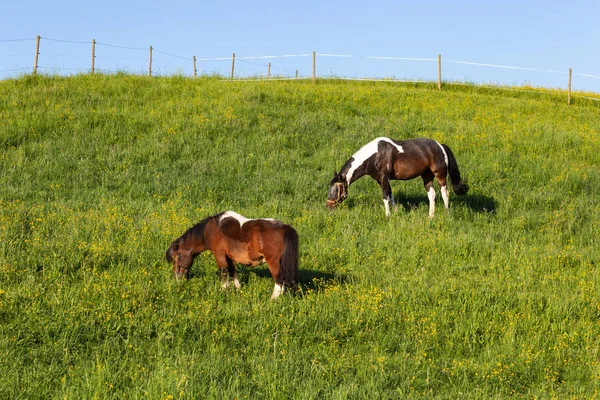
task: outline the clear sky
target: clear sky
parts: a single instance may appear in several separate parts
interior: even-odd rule
[[[87,72],[91,67],[91,40],[96,39],[96,68],[109,72],[120,70],[136,73],[147,73],[149,46],[153,46],[153,74],[193,74],[192,55],[198,58],[198,73],[230,74],[232,53],[236,53],[236,76],[265,75],[270,61],[272,75],[293,76],[298,69],[300,76],[310,76],[312,72],[312,52],[317,51],[317,72],[319,76],[413,79],[437,80],[437,55],[442,54],[442,79],[472,82],[543,86],[567,88],[569,67],[573,69],[573,89],[600,92],[600,0],[467,1],[382,1],[378,0],[316,1],[161,1],[42,1],[4,1],[0,14],[0,79],[30,72],[33,66],[36,36],[41,35],[39,63],[41,72],[65,74]],[[465,64],[456,61],[526,68],[517,69]],[[422,61],[374,58],[369,57],[426,58]],[[254,58],[247,57],[292,55],[296,57]]]

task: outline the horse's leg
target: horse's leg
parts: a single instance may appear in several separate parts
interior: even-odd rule
[[[445,170],[443,175],[439,173],[439,172],[435,174],[435,177],[440,187],[440,189],[442,196],[444,204],[446,210],[448,210],[449,206],[449,195],[447,185],[446,172]]]
[[[390,195],[390,199],[392,206],[392,208],[395,210],[393,211],[397,211],[398,207],[396,203],[395,202],[393,195],[393,193],[389,192],[391,193]]]
[[[237,271],[235,265],[232,260],[228,257],[227,256],[228,271],[229,277],[233,279],[234,287],[237,289],[239,289],[241,285],[238,279]]]
[[[236,289],[240,289],[241,285],[238,279],[237,272],[236,270],[234,273],[233,280],[234,278],[234,286]]]
[[[440,185],[440,188],[442,196],[444,203],[445,209],[448,210],[449,208],[449,195],[447,187],[447,185]]]
[[[229,280],[229,275],[227,269],[227,267],[220,269],[220,273],[222,286],[223,289],[228,289],[230,285]]]
[[[274,289],[272,294],[271,299],[275,299],[281,295],[284,291],[284,283],[283,283],[280,271],[280,264],[279,260],[271,259],[267,259],[267,264],[271,274],[275,282]]]
[[[435,191],[433,187],[433,174],[430,172],[422,175],[423,180],[425,189],[427,193],[429,201],[429,217],[432,218],[434,217],[435,207],[435,201],[436,195]]]
[[[390,216],[389,202],[392,201],[392,205],[396,210],[396,205],[393,197],[389,177],[386,176],[379,180],[383,195],[383,199],[385,210],[386,216]]]
[[[217,263],[220,273],[222,288],[225,289],[229,288],[229,265],[230,259],[224,254],[214,254],[215,259]]]
[[[275,299],[279,297],[283,292],[284,294],[284,285],[282,284],[275,283],[273,292],[271,298],[271,299]]]

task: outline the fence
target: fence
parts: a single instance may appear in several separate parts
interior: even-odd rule
[[[545,94],[549,91],[537,90],[528,82],[527,78],[519,77],[521,85],[515,84],[515,76],[511,74],[512,84],[503,84],[497,75],[476,75],[476,79],[466,79],[473,83],[466,83],[464,77],[466,69],[473,67],[533,74],[543,74],[561,76],[561,80],[552,80],[555,86],[563,89],[566,84],[567,102],[571,104],[573,76],[593,80],[600,80],[600,76],[573,72],[571,68],[567,71],[512,66],[447,59],[442,60],[441,54],[434,58],[395,57],[383,56],[361,56],[341,54],[318,53],[314,51],[310,53],[269,56],[252,56],[240,57],[233,53],[231,57],[208,58],[186,57],[159,50],[150,46],[146,48],[122,46],[98,42],[94,39],[90,42],[53,39],[37,36],[36,38],[0,40],[0,77],[26,73],[37,74],[39,70],[63,74],[80,73],[112,72],[131,69],[131,64],[138,64],[138,71],[151,76],[156,73],[154,57],[158,56],[163,59],[176,60],[181,63],[177,72],[192,71],[188,75],[198,77],[198,62],[206,66],[213,62],[221,65],[211,73],[231,78],[278,79],[316,79],[329,78],[363,80],[379,80],[409,82],[437,82],[438,89],[447,84],[474,84],[483,80],[495,81],[494,86],[512,87],[511,90],[534,91]],[[367,62],[405,62],[430,64],[425,77],[397,79],[389,73],[389,67],[383,74],[370,68]],[[23,42],[35,43],[33,66],[4,68],[8,59],[31,57],[31,53],[22,53]],[[370,76],[349,77],[354,73],[343,69],[348,66],[338,61],[346,62],[351,61],[364,71],[370,71]],[[77,62],[69,62],[79,67],[56,66],[56,60],[73,59]],[[82,46],[90,46],[87,64],[83,62]],[[65,54],[60,51],[69,46],[77,46],[76,54]],[[98,68],[97,63],[98,57],[106,64],[112,65],[114,69]],[[40,64],[40,55],[46,60],[55,60],[55,66]],[[446,76],[442,76],[443,69],[452,71],[451,66],[460,68]],[[594,97],[577,94],[577,97],[600,101],[600,96]],[[161,70],[173,72],[172,62]],[[405,76],[410,74],[410,69],[404,65],[402,70]],[[289,60],[301,65],[301,69],[293,67]],[[140,60],[143,53],[147,53],[147,62]],[[317,74],[318,70],[330,71],[329,75],[321,73]],[[312,59],[312,65],[307,61],[297,61],[305,58]],[[131,58],[131,53],[140,54],[139,58]],[[10,54],[10,47],[15,48],[15,54]],[[124,62],[127,67],[123,68],[119,62]],[[240,71],[240,64],[247,68]],[[437,76],[432,75],[431,71],[437,71]],[[277,59],[277,66],[271,63]],[[204,74],[206,69],[202,68],[200,72]],[[600,92],[600,84],[597,90],[590,91]],[[455,76],[462,74],[462,79]],[[124,53],[119,56],[116,51]]]

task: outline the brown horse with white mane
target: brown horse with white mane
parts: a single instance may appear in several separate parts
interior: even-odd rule
[[[235,288],[240,288],[235,263],[247,266],[257,266],[266,262],[275,282],[275,286],[271,298],[276,298],[285,291],[285,287],[296,289],[298,284],[299,275],[298,264],[298,236],[294,228],[280,221],[269,219],[248,219],[233,211],[228,211],[204,219],[189,229],[180,237],[173,242],[166,252],[166,258],[168,262],[172,262],[174,275],[178,279],[182,278],[187,279],[195,256],[206,250],[210,250],[213,254],[221,273],[222,288],[229,288],[229,278],[232,277]]]
[[[333,208],[347,197],[348,186],[364,175],[369,175],[378,182],[382,190],[386,215],[390,216],[389,201],[396,207],[392,193],[390,180],[408,180],[421,176],[429,199],[429,217],[434,216],[436,194],[433,185],[434,177],[438,182],[446,210],[449,206],[449,196],[447,186],[447,175],[449,175],[454,192],[458,195],[465,194],[469,188],[466,182],[462,180],[454,154],[449,147],[434,140],[423,138],[401,141],[397,141],[382,136],[365,145],[355,153],[344,165],[339,173],[335,173],[329,188],[327,206]]]

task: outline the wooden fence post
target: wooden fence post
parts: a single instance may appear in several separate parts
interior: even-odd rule
[[[91,70],[91,74],[94,74],[95,70],[95,46],[96,42],[94,38],[92,41],[92,57]]]
[[[196,58],[194,54],[193,59],[193,64],[194,74],[194,78],[198,77],[197,76],[197,75]]]
[[[572,68],[570,68],[569,71],[568,92],[568,105],[571,105],[571,96],[572,78]]]
[[[34,65],[33,74],[36,75],[38,66],[38,58],[39,54],[40,40],[41,38],[38,34],[36,42],[36,48]]]
[[[295,77],[297,80],[298,76],[298,70],[296,70]]]
[[[235,60],[235,53],[233,53],[232,56],[232,60],[231,75],[231,79],[234,79]]]
[[[151,76],[152,72],[152,46],[150,46],[149,49],[149,57],[148,72],[148,76]]]
[[[312,57],[313,65],[312,69],[313,71],[313,83],[316,83],[316,51],[313,51]]]
[[[271,76],[271,63],[268,63],[268,69],[267,78],[270,78]]]
[[[438,90],[441,90],[442,85],[441,80],[441,54],[438,54]]]

